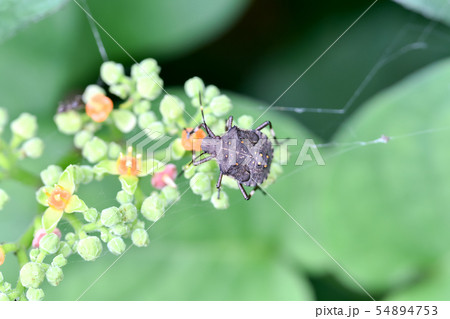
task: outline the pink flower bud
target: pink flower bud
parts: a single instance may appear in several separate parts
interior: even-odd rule
[[[176,188],[176,185],[174,181],[177,175],[177,170],[175,165],[173,164],[168,164],[163,171],[155,173],[151,180],[152,186],[158,189],[161,189],[168,185],[172,187]]]
[[[32,247],[35,248],[39,248],[39,244],[41,239],[47,234],[45,230],[42,228],[35,233],[34,238],[32,243]],[[53,231],[53,233],[57,235],[60,239],[61,237],[61,233],[59,229],[57,228],[56,227]]]

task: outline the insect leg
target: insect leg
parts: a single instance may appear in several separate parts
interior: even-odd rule
[[[247,193],[242,184],[238,182],[239,183],[237,183],[240,190],[245,200],[249,200],[253,194],[252,195],[253,191],[249,196]]]
[[[280,144],[276,138],[275,132],[274,131],[272,127],[272,125],[270,121],[266,121],[260,125],[255,129],[259,131],[260,131],[264,128],[268,126],[269,126],[271,134],[274,140],[277,145],[281,145]]]
[[[227,121],[226,124],[225,130],[227,131],[231,129],[233,120],[233,116],[230,116]]]
[[[220,199],[221,184],[222,182],[223,173],[221,171],[217,182],[216,187],[218,191],[218,193],[217,198]]]
[[[210,157],[207,157],[197,161],[193,161],[192,165],[193,164],[195,166],[199,165],[213,159],[215,157],[211,156],[208,156]]]

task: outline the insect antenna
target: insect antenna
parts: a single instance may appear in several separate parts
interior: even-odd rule
[[[214,133],[211,130],[206,123],[204,114],[204,110],[202,100],[202,95],[200,90],[198,95],[199,97],[199,101],[202,118],[203,123],[202,123],[207,133],[210,137],[216,137]]]

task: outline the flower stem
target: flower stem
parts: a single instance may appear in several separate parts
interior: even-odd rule
[[[68,221],[74,230],[76,234],[80,234],[78,233],[83,232],[82,226],[83,226],[80,220],[73,214],[64,214],[65,219]]]

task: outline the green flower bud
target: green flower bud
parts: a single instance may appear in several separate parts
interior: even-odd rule
[[[157,117],[156,116],[153,112],[149,111],[150,112],[147,112],[140,114],[138,120],[138,124],[139,128],[143,130],[150,126],[150,124],[151,124],[157,121]]]
[[[215,116],[220,117],[225,115],[228,114],[232,107],[232,104],[230,99],[225,95],[220,95],[218,96],[213,98],[211,101],[209,106],[212,112]]]
[[[136,125],[137,119],[136,121],[136,116],[130,111],[128,110],[120,109],[118,110],[114,110],[112,113],[112,117],[116,126],[120,131],[124,133],[128,133],[133,130]]]
[[[100,233],[100,237],[102,241],[106,243],[110,240],[111,236],[109,232],[110,231],[101,230]]]
[[[238,125],[240,128],[249,130],[252,129],[252,126],[254,122],[253,117],[248,115],[243,115],[239,117],[237,121]]]
[[[107,144],[101,139],[97,137],[94,137],[94,138],[87,142],[84,146],[82,152],[83,157],[85,157],[89,162],[94,163],[100,161],[106,155],[107,151]]]
[[[91,132],[84,130],[81,131],[75,134],[74,139],[74,144],[76,148],[82,149],[87,142],[92,139],[93,135]]]
[[[122,190],[118,192],[116,196],[116,200],[121,204],[124,204],[131,203],[133,199],[133,196]]]
[[[53,186],[58,183],[59,178],[62,173],[62,168],[56,165],[49,165],[45,170],[41,171],[40,176],[45,186]]]
[[[165,207],[166,207],[177,201],[179,198],[179,192],[177,188],[174,188],[170,186],[165,186],[161,191],[161,195],[165,201]]]
[[[147,100],[140,100],[133,105],[133,112],[138,115],[142,114],[149,111],[151,107],[151,102]]]
[[[163,198],[155,192],[153,192],[150,196],[146,198],[142,204],[141,208],[141,212],[144,217],[148,220],[156,222],[159,219],[163,216],[164,212],[164,202],[165,202]]]
[[[112,85],[118,83],[120,79],[124,76],[124,68],[122,64],[116,63],[112,61],[107,61],[102,64],[100,70],[100,76],[103,81],[108,85]]]
[[[272,163],[271,170],[267,178],[261,185],[261,186],[263,189],[267,187],[273,183],[276,179],[283,171],[283,169],[281,165],[277,163]]]
[[[25,155],[26,156],[30,158],[38,158],[42,155],[44,147],[44,142],[39,138],[35,137],[26,141],[21,148]]]
[[[72,135],[76,133],[81,130],[82,126],[82,121],[81,114],[73,110],[70,111],[61,113],[57,113],[54,117],[54,120],[56,124],[59,131],[63,133],[68,135]]]
[[[182,116],[184,109],[184,103],[177,97],[173,95],[168,95],[167,93],[161,101],[160,106],[160,111],[165,121],[170,122],[175,120],[181,116]]]
[[[75,234],[72,232],[70,232],[66,234],[65,237],[66,242],[71,246],[73,246],[77,238]]]
[[[238,187],[237,183],[235,179],[229,176],[225,175],[223,175],[222,180],[222,185],[234,189],[238,189]]]
[[[197,167],[193,165],[191,165],[185,169],[184,174],[185,178],[188,179],[192,178],[196,172],[196,169]]]
[[[62,255],[64,254],[60,254],[54,257],[52,262],[52,266],[57,267],[62,267],[66,265],[67,263],[67,259]]]
[[[165,132],[164,125],[162,122],[157,121],[152,123],[147,126],[147,137],[151,140],[156,140],[161,138]]]
[[[216,191],[212,194],[211,198],[211,202],[217,210],[218,209],[227,209],[229,206],[229,199],[227,194],[222,190],[221,190],[220,194],[220,198],[218,198],[218,192]]]
[[[119,157],[121,152],[122,152],[122,149],[120,145],[114,142],[110,142],[108,148],[108,157],[115,160]]]
[[[119,255],[123,253],[125,251],[126,247],[126,246],[122,238],[120,237],[113,237],[107,244],[107,248],[108,246],[109,251],[115,255]]]
[[[90,99],[94,96],[98,94],[101,94],[106,95],[106,93],[104,89],[97,85],[88,85],[85,90],[82,96],[82,99],[84,103],[88,103]]]
[[[225,127],[223,122],[221,120],[219,123],[219,121],[212,125],[208,125],[213,132],[217,135],[220,136],[224,134],[225,132]]]
[[[41,301],[44,299],[45,295],[43,289],[29,288],[26,293],[26,298],[30,301]]]
[[[100,129],[102,124],[101,123],[93,122],[92,121],[85,124],[83,129],[94,134],[94,133]]]
[[[209,175],[201,172],[195,174],[190,181],[190,186],[193,192],[198,195],[202,195],[202,200],[206,200],[210,198],[212,191],[211,185],[211,181],[212,181]]]
[[[134,225],[133,224],[133,229],[144,229],[145,227],[145,222],[141,220],[138,219]]]
[[[57,286],[63,280],[64,276],[63,272],[61,268],[56,266],[50,266],[46,273],[46,277],[48,282],[53,286]]]
[[[29,139],[35,136],[38,127],[36,118],[35,116],[28,113],[22,113],[19,117],[12,122],[10,126],[12,132],[19,137],[25,140]]]
[[[137,217],[137,209],[134,205],[130,203],[126,203],[126,204],[121,205],[119,209],[124,219],[124,221],[129,223],[134,221]]]
[[[116,207],[111,207],[106,209],[102,210],[101,215],[101,221],[104,226],[109,227],[110,227],[122,221],[122,217],[118,208]]]
[[[62,241],[61,243],[60,241],[60,247],[58,253],[59,254],[63,256],[65,258],[69,257],[72,253],[72,250],[70,245],[66,242]]]
[[[220,91],[216,86],[212,85],[208,85],[206,88],[204,95],[204,103],[210,103],[214,97],[218,96],[220,95]]]
[[[163,81],[157,74],[153,73],[152,73],[148,75],[150,76],[143,76],[138,78],[137,81],[137,90],[141,97],[151,100],[153,100],[157,98],[160,94],[162,90],[163,85]]]
[[[4,282],[3,285],[2,289],[5,293],[10,291],[12,288],[10,283],[8,282]]]
[[[0,301],[10,301],[10,300],[6,294],[1,292],[0,293]]]
[[[36,261],[37,258],[40,252],[39,249],[35,248],[33,249],[31,249],[29,255],[30,259],[32,262]]]
[[[5,204],[9,199],[9,197],[7,193],[2,189],[0,187],[0,210],[2,210]]]
[[[85,220],[90,223],[96,222],[99,216],[99,215],[96,209],[94,208],[89,208],[88,210],[83,213],[84,217]]]
[[[101,242],[99,238],[94,236],[91,236],[84,238],[79,241],[77,247],[77,251],[80,256],[85,260],[88,261],[92,261],[98,258],[101,254],[102,250],[102,246]]]
[[[29,288],[38,288],[44,279],[45,275],[45,270],[42,264],[41,264],[34,262],[28,262],[21,268],[20,273],[20,280],[23,286]]]
[[[218,169],[218,165],[216,161],[212,160],[213,161],[209,161],[198,166],[197,171],[200,172],[209,173],[213,173],[217,171]]]
[[[138,247],[146,247],[149,243],[149,237],[147,231],[143,230],[145,229],[135,229],[131,235],[131,238],[134,245]]]
[[[157,63],[157,61],[151,58],[149,58],[142,61],[138,64],[136,64],[132,65],[131,70],[131,75],[133,79],[137,79],[144,76],[148,76],[153,73],[159,74],[160,70],[160,68]]]
[[[76,166],[78,167],[76,177],[76,182],[77,184],[81,183],[86,184],[90,183],[93,179],[94,175],[94,172],[93,167],[87,165],[84,165],[80,166]]]
[[[202,79],[198,77],[194,77],[189,79],[185,82],[184,88],[187,96],[191,98],[192,98],[196,97],[198,100],[198,95],[203,93],[205,89],[205,87],[204,83]]]
[[[217,123],[218,121],[217,117],[213,116],[215,115],[210,114],[206,114],[205,117],[205,122],[208,123],[208,126],[211,126]],[[220,121],[221,124],[220,124],[223,128],[224,126],[224,125],[223,121]]]
[[[47,234],[43,237],[42,238],[39,243],[39,248],[43,251],[49,254],[53,254],[57,252],[59,248],[59,242],[60,242],[59,238],[56,234],[52,233],[48,234]]]
[[[131,89],[130,85],[123,83],[119,84],[113,85],[109,87],[109,91],[110,93],[115,95],[124,100],[129,96]]]
[[[0,107],[0,135],[3,131],[5,126],[8,121],[8,113],[6,109],[2,107]]]
[[[125,236],[129,234],[130,230],[129,226],[121,223],[122,224],[117,224],[111,227],[110,229],[112,234],[119,236]]]
[[[185,154],[185,150],[181,142],[181,138],[177,138],[172,144],[171,147],[171,151],[172,159],[177,160],[181,159],[184,155]]]

